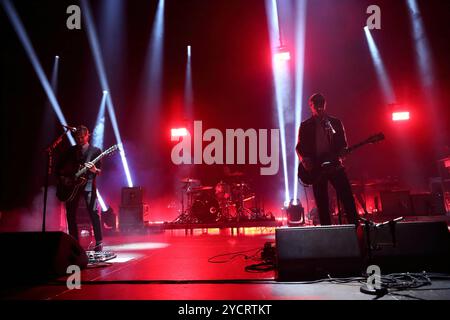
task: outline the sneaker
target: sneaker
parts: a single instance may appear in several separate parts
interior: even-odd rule
[[[97,242],[94,248],[95,253],[96,252],[100,252],[103,251],[103,246],[102,242]]]

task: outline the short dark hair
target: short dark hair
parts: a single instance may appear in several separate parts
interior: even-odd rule
[[[76,127],[76,132],[75,132],[76,134],[81,132],[83,134],[88,134],[89,136],[90,132],[89,134],[89,130],[86,126],[82,125],[80,125]]]
[[[311,102],[315,105],[325,105],[326,101],[325,97],[320,93],[316,93],[311,96],[309,100]]]

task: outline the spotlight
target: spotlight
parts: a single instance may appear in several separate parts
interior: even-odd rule
[[[55,56],[56,59],[59,59],[59,56]]]
[[[81,4],[87,26],[87,33],[89,42],[94,58],[97,71],[101,85],[101,87],[108,91],[109,87],[104,63],[96,30],[92,12],[88,0],[81,0]],[[113,129],[115,137],[119,146],[119,149],[123,167],[129,187],[133,187],[133,184],[125,152],[123,145],[115,112],[115,108],[112,100],[111,95],[107,95],[106,105]]]
[[[187,47],[187,59],[186,64],[185,83],[184,102],[186,111],[186,115],[188,118],[192,118],[193,114],[193,92],[192,71],[191,60],[192,52],[190,44]]]
[[[392,120],[395,121],[406,121],[410,120],[410,112],[393,112],[392,115]]]
[[[295,146],[298,138],[298,131],[301,124],[302,118],[304,81],[305,48],[306,28],[307,6],[307,0],[299,0],[295,2],[297,5],[296,12],[300,14],[297,18],[296,26],[295,53],[295,65],[296,63],[295,72],[295,123],[294,132],[291,131],[292,135],[291,138]],[[299,160],[296,153],[293,154],[294,160],[294,166],[291,170],[291,174],[293,174],[294,188],[294,192],[292,196],[295,200],[298,196],[298,188],[299,184],[297,174],[297,169],[299,164]]]
[[[53,90],[46,76],[41,64],[24,27],[22,22],[13,5],[10,0],[0,1],[5,10],[8,17],[28,56],[36,74],[37,75],[58,118],[59,122],[63,125],[67,125],[67,122],[62,112],[61,108]],[[72,145],[74,145],[75,141],[68,131],[67,136]]]
[[[407,106],[400,104],[390,104],[389,106],[391,114],[392,114],[392,121],[396,122],[401,121],[406,121],[410,120],[411,115],[410,111],[407,110],[411,108],[408,108]]]
[[[99,203],[102,210],[102,211],[106,211],[107,209],[106,205],[103,199],[98,190],[97,191],[97,199]]]
[[[92,139],[93,145],[101,149],[103,149],[104,138],[105,122],[105,111],[106,101],[108,91],[104,90],[106,91],[103,91],[103,95],[99,109],[94,130],[93,133],[93,137]]]
[[[278,61],[288,61],[292,58],[291,57],[289,49],[285,46],[279,46],[274,54],[274,59]]]
[[[370,51],[375,69],[378,79],[380,85],[386,102],[389,103],[396,100],[394,90],[392,84],[380,53],[378,48],[372,35],[367,25],[364,29]]]
[[[171,136],[175,138],[184,137],[188,135],[188,132],[186,128],[173,128],[175,129],[171,129]]]
[[[290,201],[289,205],[286,210],[288,219],[288,226],[294,226],[302,224],[305,222],[304,211],[304,209],[302,205],[299,200],[300,199],[294,199]]]

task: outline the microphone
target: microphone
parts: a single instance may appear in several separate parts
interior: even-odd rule
[[[325,121],[324,122],[326,129],[330,131],[331,132],[333,133],[331,134],[336,134],[336,132],[332,125],[331,124],[330,120],[327,118],[323,120]]]
[[[61,126],[68,130],[74,133],[78,130],[76,129],[78,128],[65,125],[63,125]]]

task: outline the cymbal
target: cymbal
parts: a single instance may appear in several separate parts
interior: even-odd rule
[[[180,181],[184,183],[197,183],[201,181],[197,179],[185,178],[180,180]]]
[[[388,185],[396,182],[392,181],[391,181],[387,179],[375,179],[373,180],[362,181],[356,180],[352,180],[351,182],[351,186],[354,187],[364,187],[379,186]]]
[[[248,197],[242,200],[244,201],[244,202],[255,199],[255,195],[252,195]]]
[[[191,193],[192,193],[211,190],[214,188],[211,186],[199,186],[201,187],[196,187],[192,188],[186,192]]]
[[[195,189],[203,191],[211,190],[214,188],[211,186],[202,186]]]

